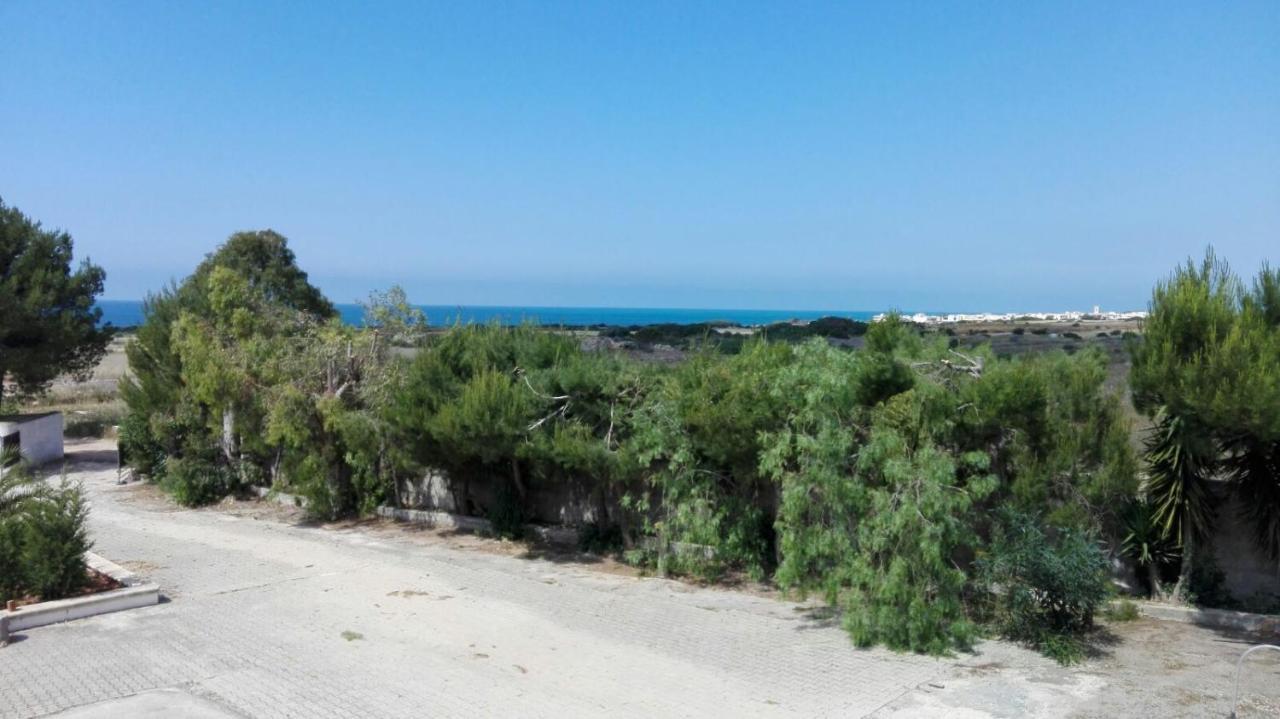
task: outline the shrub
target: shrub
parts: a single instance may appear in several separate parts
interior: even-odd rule
[[[494,534],[500,537],[511,539],[516,539],[523,536],[525,519],[522,504],[516,490],[507,478],[498,475],[494,482],[494,494],[493,501],[487,511],[487,517],[491,523]]]
[[[1103,616],[1108,620],[1114,622],[1124,622],[1133,621],[1139,618],[1139,611],[1137,606],[1133,601],[1126,599],[1121,599],[1105,607],[1102,612]]]
[[[161,486],[180,504],[187,506],[198,506],[213,503],[230,493],[236,485],[230,468],[216,463],[207,457],[172,457],[167,460]]]
[[[31,503],[22,534],[21,561],[25,583],[28,590],[46,600],[64,597],[85,585],[87,578],[84,555],[92,546],[87,533],[88,507],[78,486],[65,484]]]
[[[846,628],[858,646],[882,644],[894,649],[943,654],[955,647],[966,648],[975,636],[974,628],[966,613],[963,598],[967,577],[951,560],[974,543],[972,529],[963,519],[972,502],[991,492],[995,479],[988,477],[970,483],[967,491],[957,491],[957,465],[947,454],[928,446],[914,453],[900,434],[888,432],[873,437],[858,460],[868,486],[868,514],[858,522],[858,551],[848,559],[849,590],[842,597]]]
[[[1003,636],[1035,647],[1064,664],[1077,660],[1082,654],[1080,635],[1092,626],[1094,614],[1110,594],[1106,556],[1091,536],[1077,530],[1063,529],[1046,532],[1032,516],[1007,509],[1000,510],[987,555],[978,561],[979,576],[987,591],[992,623]]]
[[[20,519],[13,517],[0,517],[0,602],[23,594],[24,582],[22,559],[22,542],[24,526]]]
[[[165,449],[154,436],[150,424],[150,416],[132,411],[126,414],[121,422],[118,443],[122,463],[132,467],[140,474],[151,480],[158,480],[165,464]]]
[[[1025,333],[1025,328],[1021,327],[1017,327],[1012,330],[1012,334],[1020,336]]]
[[[1188,600],[1197,605],[1215,608],[1237,608],[1238,602],[1226,586],[1226,576],[1216,563],[1211,552],[1204,547],[1195,549],[1193,567],[1188,577],[1187,588]]]
[[[620,528],[615,525],[604,525],[596,522],[592,522],[579,528],[578,539],[578,549],[583,552],[602,555],[615,554],[623,550],[623,541]]]

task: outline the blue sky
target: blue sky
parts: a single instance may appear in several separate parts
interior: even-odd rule
[[[422,303],[826,309],[997,310],[1143,306],[1153,281],[1210,243],[1244,272],[1280,255],[1280,2],[1039,3],[506,3],[30,2],[0,1],[0,197],[44,222],[73,232],[79,251],[108,269],[107,298],[132,299],[189,269],[234,230],[270,227],[288,236],[304,267],[330,296],[343,303],[398,282]]]

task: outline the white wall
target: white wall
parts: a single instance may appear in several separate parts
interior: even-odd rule
[[[31,464],[36,466],[63,460],[63,415],[57,411],[49,414],[12,417],[7,417],[0,421],[0,437],[7,436],[15,432],[20,432],[20,450],[24,459]]]

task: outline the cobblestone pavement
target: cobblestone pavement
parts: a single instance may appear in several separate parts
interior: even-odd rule
[[[253,717],[646,716],[1058,716],[1095,705],[1109,681],[1096,674],[1058,670],[1032,654],[998,643],[986,643],[979,654],[943,659],[852,648],[846,635],[796,605],[738,592],[697,588],[671,581],[610,575],[579,565],[464,551],[439,543],[402,541],[387,533],[326,529],[206,510],[192,512],[136,499],[147,488],[114,485],[114,456],[100,443],[80,445],[70,473],[90,491],[96,552],[159,582],[166,600],[157,606],[26,631],[0,653],[0,718],[37,716],[165,688],[230,713]]]

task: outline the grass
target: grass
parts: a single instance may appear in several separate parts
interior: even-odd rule
[[[1114,622],[1124,622],[1133,621],[1139,618],[1139,612],[1138,607],[1133,601],[1126,599],[1121,599],[1110,604],[1103,609],[1102,616],[1109,621]]]
[[[108,435],[113,427],[121,423],[126,413],[126,406],[119,396],[113,382],[101,380],[92,380],[84,384],[55,384],[47,393],[13,408],[21,412],[36,412],[61,411],[64,417],[64,435],[69,438],[102,437]]]

